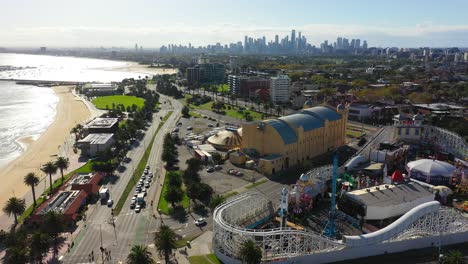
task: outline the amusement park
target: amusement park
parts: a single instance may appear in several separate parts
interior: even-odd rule
[[[395,115],[393,125],[381,127],[371,140],[350,157],[346,156],[345,148],[341,146],[322,154],[333,162],[298,175],[282,175],[289,178],[291,183],[284,185],[274,198],[254,190],[232,197],[216,208],[213,214],[213,248],[217,257],[225,263],[240,263],[239,252],[241,243],[250,239],[262,250],[262,263],[327,263],[424,248],[434,248],[443,257],[443,246],[466,243],[468,239],[468,147],[464,139],[452,132],[433,126],[424,125],[420,115]],[[278,133],[283,133],[285,129],[277,129]],[[243,141],[248,131],[244,130]],[[291,119],[298,126],[299,121]]]

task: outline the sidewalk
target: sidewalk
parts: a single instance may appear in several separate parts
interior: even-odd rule
[[[184,248],[177,249],[175,255],[178,262],[178,263],[183,264],[189,264],[188,257],[193,256],[212,254],[212,239],[213,233],[211,230],[205,232],[201,235],[192,241],[191,242],[191,247],[189,248],[186,247]]]

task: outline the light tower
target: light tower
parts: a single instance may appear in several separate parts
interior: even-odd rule
[[[338,228],[337,230],[335,221],[336,217],[336,189],[338,162],[338,151],[334,152],[333,165],[332,185],[331,204],[331,208],[329,214],[329,218],[323,231],[322,234],[329,237],[336,238],[339,233]]]
[[[286,225],[286,217],[288,213],[289,190],[285,187],[284,187],[281,192],[280,207],[279,211],[279,215],[281,218],[281,222],[280,224],[282,230]]]

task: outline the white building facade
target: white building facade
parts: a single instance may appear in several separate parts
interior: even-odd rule
[[[290,97],[290,80],[288,76],[283,74],[282,74],[272,78],[270,84],[270,91],[271,101],[275,104],[288,102]]]

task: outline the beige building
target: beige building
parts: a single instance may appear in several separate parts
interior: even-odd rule
[[[320,106],[305,109],[293,114],[274,119],[264,120],[257,123],[248,123],[243,125],[242,149],[249,153],[255,152],[259,154],[260,158],[258,166],[262,172],[269,175],[299,164],[305,161],[335,149],[345,144],[346,130],[346,125],[348,110],[344,105],[340,105],[337,109],[325,106]]]

